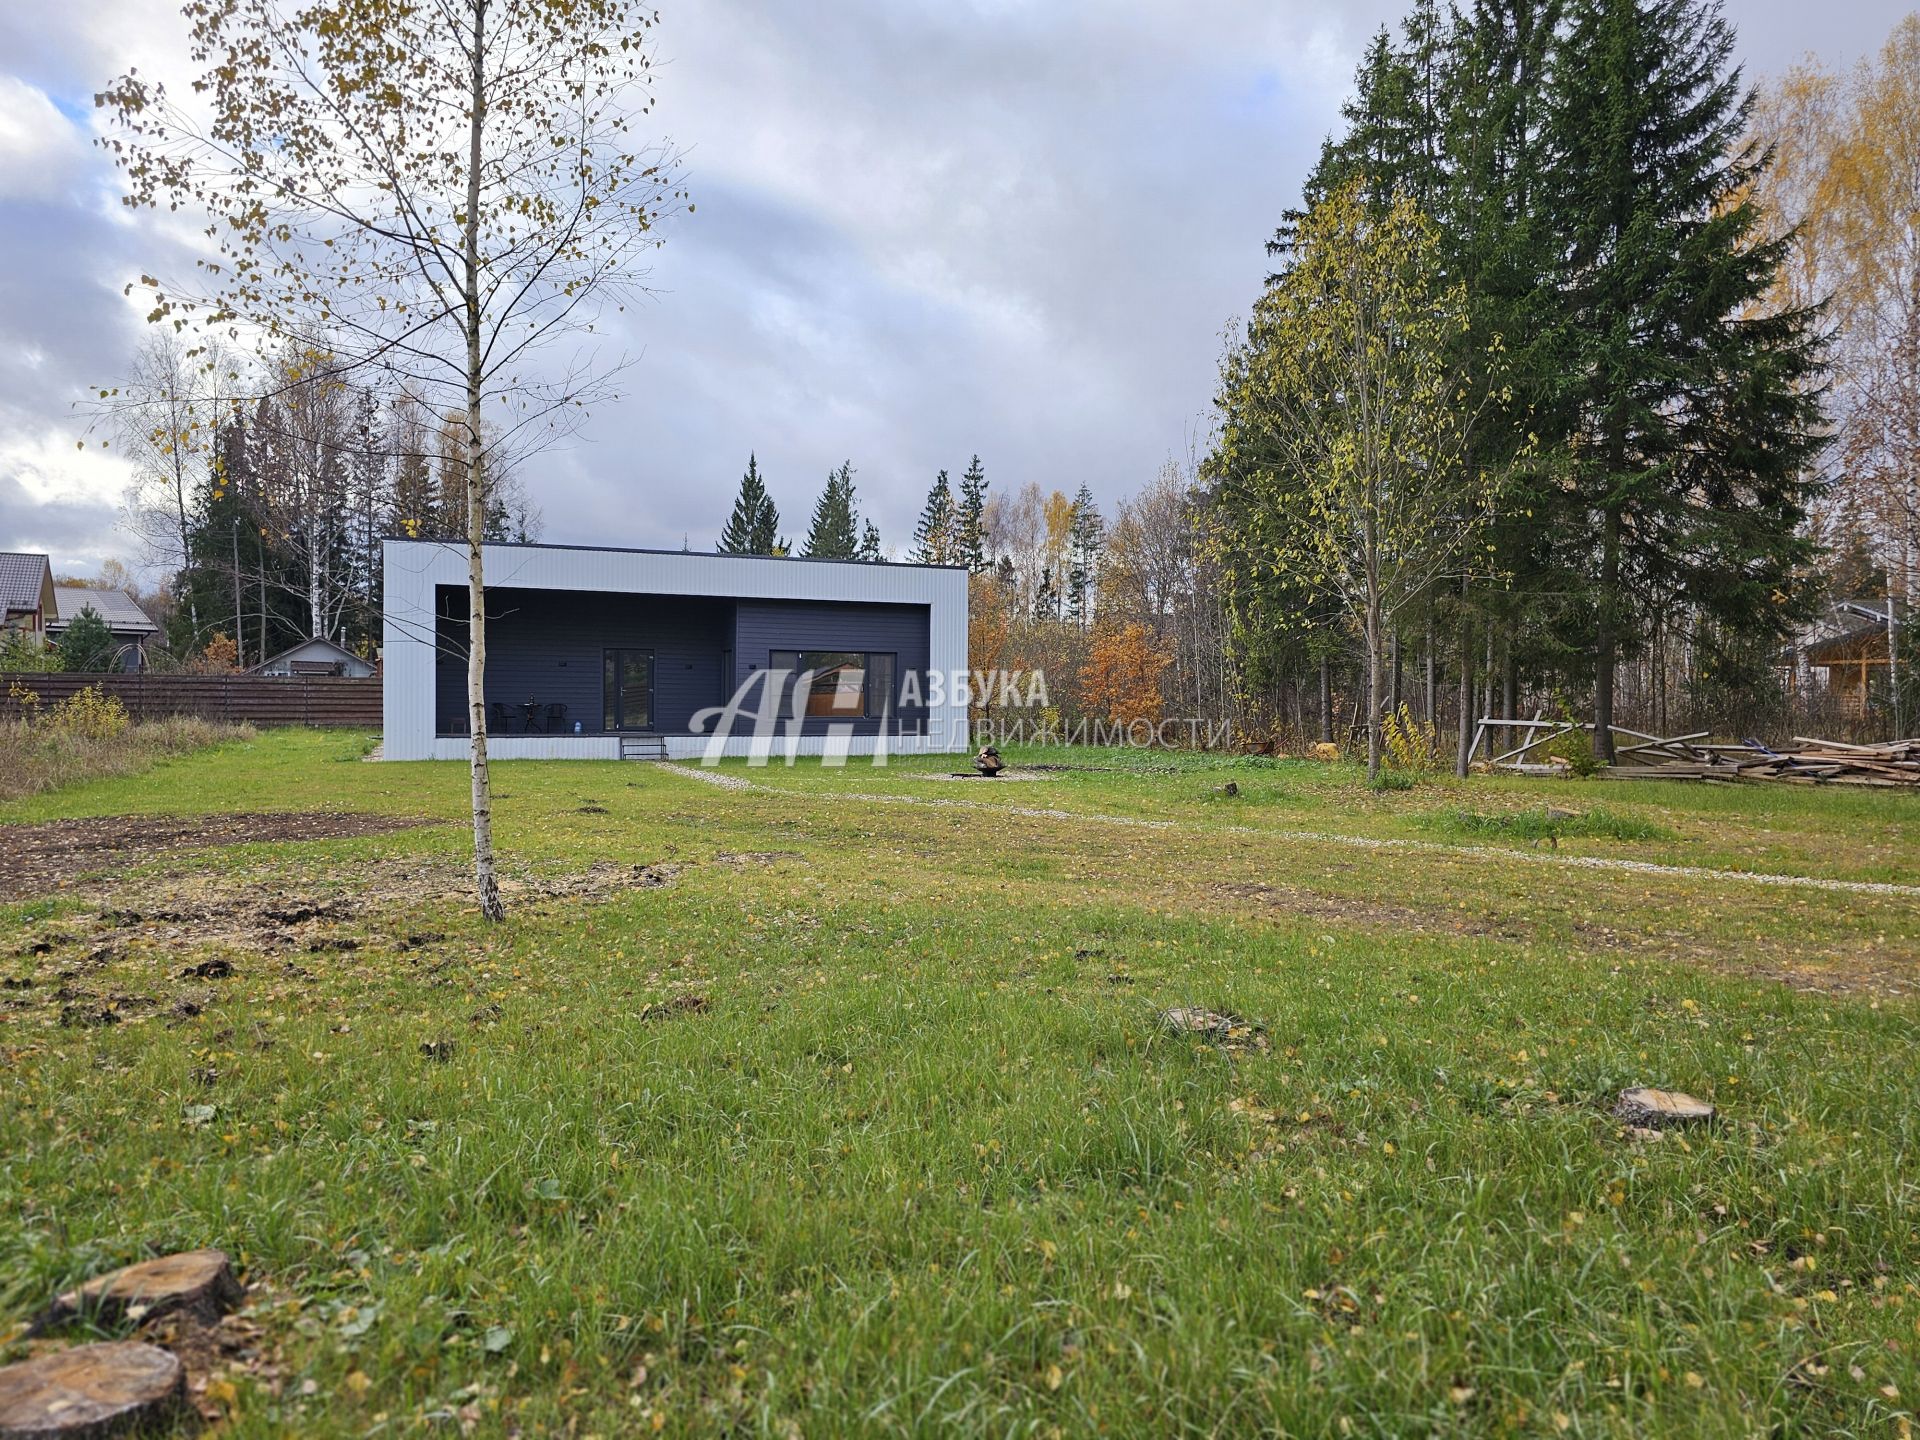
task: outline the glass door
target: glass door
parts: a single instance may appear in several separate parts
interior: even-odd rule
[[[630,730],[648,730],[652,728],[654,655],[651,650],[609,649],[604,652],[604,728],[609,731]]]

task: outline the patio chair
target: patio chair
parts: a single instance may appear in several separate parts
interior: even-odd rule
[[[545,729],[548,734],[566,733],[566,721],[568,706],[563,703],[551,703],[546,706]]]
[[[507,706],[501,702],[493,702],[491,706],[491,724],[493,729],[499,733],[509,733],[512,716]]]

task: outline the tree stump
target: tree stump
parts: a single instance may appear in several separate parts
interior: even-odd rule
[[[1647,1087],[1637,1087],[1622,1092],[1612,1114],[1630,1126],[1657,1130],[1711,1122],[1716,1111],[1712,1105],[1684,1093]]]
[[[55,1298],[51,1305],[32,1323],[35,1334],[83,1314],[108,1325],[124,1318],[140,1321],[180,1311],[209,1326],[242,1300],[245,1291],[234,1276],[228,1256],[220,1250],[208,1249],[176,1254],[131,1265],[92,1280]]]
[[[186,1376],[182,1362],[168,1351],[143,1342],[123,1341],[88,1345],[50,1353],[0,1369],[0,1440],[86,1440],[125,1434],[164,1423],[185,1406]]]
[[[1235,1017],[1197,1007],[1180,1007],[1164,1011],[1160,1017],[1161,1026],[1170,1033],[1177,1035],[1199,1036],[1212,1041],[1223,1041],[1228,1038],[1235,1023]]]

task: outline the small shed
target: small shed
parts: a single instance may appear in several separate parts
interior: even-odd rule
[[[375,675],[375,664],[326,639],[315,637],[307,640],[251,668],[247,673],[283,677],[316,676],[366,678]]]
[[[1888,633],[1885,621],[1881,620],[1861,624],[1806,647],[1808,665],[1825,672],[1828,692],[1839,704],[1844,715],[1850,719],[1863,718],[1867,711],[1871,675],[1876,670],[1885,670],[1889,663]]]

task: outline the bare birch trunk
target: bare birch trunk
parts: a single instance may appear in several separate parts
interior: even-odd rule
[[[1367,608],[1368,689],[1368,777],[1370,781],[1377,780],[1381,769],[1381,720],[1384,680],[1384,670],[1382,653],[1380,603],[1377,595],[1369,596]]]
[[[478,245],[483,131],[486,117],[485,28],[488,0],[475,0],[471,67],[469,165],[464,223],[465,336],[467,349],[467,426],[466,523],[469,570],[469,652],[467,681],[471,747],[470,770],[475,887],[480,910],[487,919],[499,922],[505,915],[498,884],[491,828],[491,798],[486,726],[487,714],[484,684],[486,655],[483,544],[485,537],[484,452],[481,427],[482,384],[481,285]]]
[[[1471,616],[1462,610],[1460,641],[1460,672],[1458,686],[1458,739],[1456,759],[1456,775],[1461,778],[1467,778],[1471,761],[1471,749],[1476,729],[1473,712],[1473,628]]]
[[[1618,512],[1610,509],[1603,516],[1603,546],[1595,656],[1594,750],[1601,763],[1611,765],[1615,758],[1612,731],[1614,716],[1617,643],[1616,638],[1616,612],[1619,584],[1620,520]]]
[[[1424,678],[1424,692],[1423,719],[1427,724],[1437,726],[1437,681],[1434,626],[1430,617],[1426,625],[1423,652]]]

